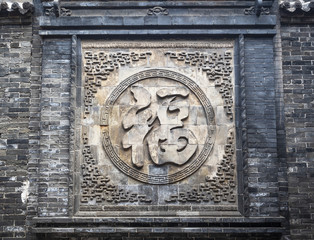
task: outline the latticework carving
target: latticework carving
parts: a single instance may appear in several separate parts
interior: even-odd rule
[[[189,65],[198,67],[201,70],[206,73],[208,80],[215,82],[215,86],[218,90],[224,101],[224,108],[227,116],[231,121],[233,118],[233,87],[231,74],[233,70],[232,65],[232,54],[230,51],[226,51],[222,54],[215,52],[211,53],[191,52],[169,52],[171,51],[165,53],[170,59],[179,61],[183,61]]]
[[[190,202],[208,202],[212,201],[215,203],[227,202],[232,203],[236,203],[236,195],[235,172],[235,165],[233,161],[235,149],[234,144],[234,132],[230,130],[228,137],[227,143],[225,147],[223,158],[218,166],[216,176],[212,178],[210,176],[206,176],[205,182],[200,184],[194,188],[189,191],[184,192],[180,192],[176,195],[171,195],[170,198],[165,200],[168,203],[183,202],[181,203]]]
[[[92,105],[97,89],[101,86],[101,82],[107,80],[110,73],[116,70],[122,66],[129,65],[139,61],[147,59],[151,54],[151,52],[136,53],[134,52],[126,52],[106,53],[102,51],[99,52],[85,51],[84,56],[85,62],[84,66],[85,78],[84,88],[85,86],[84,101],[84,107],[85,105],[84,113],[84,117],[90,113],[90,108]]]
[[[141,195],[137,193],[125,191],[124,189],[120,189],[119,187],[112,183],[109,177],[102,175],[94,157],[91,151],[91,147],[87,143],[88,140],[85,134],[83,137],[84,146],[83,149],[83,162],[82,166],[83,177],[83,181],[81,185],[81,203],[96,202],[97,204],[108,203],[118,203],[127,202],[131,203],[136,202],[141,202],[150,203],[151,199],[145,195]]]

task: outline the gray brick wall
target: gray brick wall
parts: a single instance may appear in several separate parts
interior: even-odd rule
[[[37,216],[38,202],[37,203],[38,193],[38,183],[37,185],[40,157],[40,108],[41,91],[42,55],[42,38],[38,35],[39,25],[37,18],[34,17],[32,27],[33,32],[32,41],[31,67],[30,84],[30,104],[29,135],[29,148],[28,171],[28,176],[30,184],[29,187],[29,193],[28,197],[26,222],[28,228],[26,237],[29,239],[35,239],[35,237],[32,233],[31,228],[32,224],[31,223],[32,219]],[[34,15],[39,15],[37,8]]]
[[[17,239],[24,238],[26,234],[26,206],[29,182],[27,170],[28,158],[29,136],[29,127],[30,82],[31,60],[31,48],[32,26],[29,24],[19,24],[25,20],[23,18],[6,19],[0,18],[0,173],[0,238],[5,239]]]
[[[275,95],[273,38],[245,38],[245,62],[246,100],[247,131],[248,163],[248,183],[250,199],[250,216],[278,216],[279,207],[278,198],[278,174],[277,151],[276,126]]]
[[[313,185],[314,179],[314,101],[314,29],[313,25],[304,24],[294,25],[287,22],[281,26],[283,67],[283,78],[285,109],[285,121],[287,149],[288,178],[289,184],[289,195],[290,227],[291,239],[314,239],[314,189]]]
[[[40,156],[39,169],[40,173],[38,191],[38,216],[67,216],[68,212],[68,188],[69,168],[68,164],[69,160],[69,135],[70,93],[70,69],[71,43],[71,39],[45,39],[43,45],[41,103],[40,151]]]

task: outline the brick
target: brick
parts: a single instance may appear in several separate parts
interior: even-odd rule
[[[314,86],[313,81],[303,81],[300,79],[305,79],[307,74],[311,75],[313,69],[311,60],[314,58],[308,57],[314,54],[314,50],[312,46],[314,41],[302,38],[301,34],[309,35],[313,35],[313,29],[307,23],[292,27],[297,31],[292,35],[298,39],[298,43],[292,44],[290,49],[283,47],[283,63],[287,60],[292,60],[292,64],[297,65],[303,69],[302,71],[293,71],[288,75],[289,64],[283,64],[283,72],[288,74],[284,75],[285,82],[290,81],[293,85],[297,84],[299,89],[293,89],[292,94],[288,94],[289,85],[284,85],[285,91],[284,98],[287,111],[286,116],[286,123],[293,123],[285,125],[287,133],[291,132],[292,134],[287,134],[286,140],[287,148],[294,149],[288,159],[287,157],[289,167],[287,175],[289,180],[288,189],[289,195],[290,219],[291,229],[298,229],[298,231],[292,230],[290,235],[294,239],[309,239],[313,238],[313,231],[308,231],[306,226],[302,222],[311,217],[308,208],[303,208],[304,205],[308,206],[314,202],[314,198],[308,199],[307,194],[314,194],[313,188],[310,188],[310,183],[313,182],[313,175],[308,175],[307,165],[313,158],[311,155],[311,148],[307,151],[303,144],[309,144],[313,142],[313,138],[306,135],[305,133],[311,134],[310,128],[313,122],[312,110],[307,106],[303,104],[309,104],[314,100],[313,93]],[[282,40],[284,44],[290,40],[287,33],[291,31],[291,25],[281,27]],[[288,56],[302,56],[302,60],[295,61]],[[305,163],[299,163],[300,159],[297,155],[302,152],[302,157]],[[300,108],[296,107],[295,102],[303,105]],[[302,123],[302,127],[298,127],[297,123]],[[307,193],[305,195],[299,193]],[[309,177],[304,178],[305,175]]]

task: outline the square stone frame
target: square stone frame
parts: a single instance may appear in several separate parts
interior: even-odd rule
[[[237,199],[238,205],[237,210],[232,209],[231,211],[217,207],[210,211],[200,213],[198,212],[184,212],[184,215],[174,215],[168,214],[164,215],[156,211],[148,217],[182,217],[187,215],[190,217],[208,217],[213,216],[234,217],[247,216],[249,212],[247,168],[246,160],[247,156],[246,123],[245,104],[245,93],[244,64],[244,35],[237,37],[224,37],[220,39],[229,40],[234,42],[233,56],[234,68],[234,84],[235,136],[236,141],[235,150],[237,185]],[[69,214],[76,217],[138,217],[136,216],[146,217],[138,212],[126,211],[115,211],[114,213],[105,211],[91,211],[80,211],[80,188],[79,184],[81,176],[80,168],[78,159],[81,154],[81,138],[82,134],[81,121],[81,107],[84,89],[82,77],[82,63],[81,40],[96,40],[99,38],[87,37],[78,37],[73,34],[72,39],[71,66],[71,103],[70,126],[70,159],[69,164],[70,168],[69,195]],[[203,37],[199,40],[217,40],[217,38]],[[177,40],[188,40],[184,38],[178,38]],[[116,40],[116,38],[109,39],[108,40]],[[123,36],[117,39],[122,40]],[[188,36],[196,38],[198,36]]]

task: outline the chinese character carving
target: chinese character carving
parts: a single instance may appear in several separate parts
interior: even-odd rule
[[[137,73],[128,77],[117,86],[107,99],[101,114],[103,126],[102,131],[104,149],[108,157],[117,168],[125,174],[141,182],[152,184],[166,184],[176,182],[183,179],[197,171],[207,159],[212,149],[216,128],[214,112],[210,102],[201,88],[192,80],[186,76],[176,72],[164,69],[149,69]]]
[[[128,111],[123,120],[123,126],[125,130],[130,129],[124,136],[122,143],[124,148],[132,147],[132,160],[133,164],[137,167],[142,167],[144,162],[143,151],[143,142],[146,135],[151,128],[148,123],[149,119],[151,119],[152,115],[152,111],[146,108],[150,105],[151,101],[151,96],[149,92],[145,89],[141,87],[137,87],[133,86],[131,90],[136,101],[136,106],[133,107]]]
[[[171,163],[179,165],[185,164],[192,156],[195,152],[198,146],[196,137],[191,130],[182,128],[184,127],[183,120],[189,116],[189,103],[188,101],[189,91],[186,87],[168,88],[162,88],[156,91],[155,101],[152,102],[152,96],[145,88],[138,86],[131,86],[131,92],[137,104],[131,108],[126,114],[122,122],[123,128],[128,131],[123,137],[122,144],[125,149],[132,147],[132,163],[139,168],[143,167],[144,161],[144,143],[146,138],[149,154],[153,162],[157,165],[161,165],[167,163]],[[153,125],[154,122],[159,122],[159,126]]]
[[[163,100],[157,111],[157,116],[161,125],[156,128],[148,138],[149,153],[154,163],[158,165],[166,163],[172,163],[182,165],[186,163],[190,159],[197,149],[197,139],[191,130],[183,128],[183,120],[189,116],[189,104],[187,98],[190,92],[185,88],[168,89],[161,89],[157,92],[157,96]],[[169,114],[178,112],[172,116]]]

